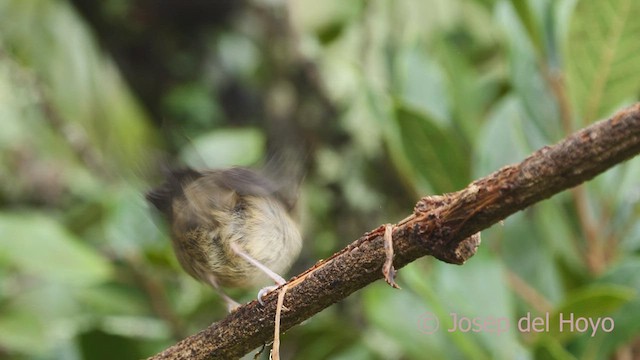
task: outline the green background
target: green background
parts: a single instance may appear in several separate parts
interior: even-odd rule
[[[179,162],[201,167],[259,166],[277,159],[303,159],[298,213],[306,242],[300,259],[288,275],[294,275],[379,225],[404,219],[421,195],[451,192],[577,130],[640,99],[640,1],[545,0],[163,1],[3,0],[0,4],[0,359],[134,359],[150,356],[225,316],[225,308],[213,291],[182,272],[171,250],[166,228],[146,205],[142,194],[158,181],[163,164]],[[483,232],[479,253],[463,266],[448,265],[431,258],[421,259],[398,272],[399,292],[379,280],[284,334],[281,353],[285,359],[624,359],[640,357],[640,160],[634,159],[612,169],[577,190],[564,192],[513,216]],[[451,312],[468,318],[507,318],[511,327],[506,333],[448,331]],[[616,326],[611,332],[558,332],[558,316],[611,318]],[[549,331],[521,333],[516,321],[530,313],[532,317],[550,315]],[[429,315],[438,319],[441,327],[432,335],[425,328]],[[256,292],[231,291],[234,297],[249,302]]]

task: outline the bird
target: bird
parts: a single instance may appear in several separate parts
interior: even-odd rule
[[[277,183],[257,171],[244,167],[234,167],[222,169],[196,170],[186,167],[168,171],[164,183],[146,193],[146,200],[159,211],[169,223],[172,246],[178,261],[183,269],[194,278],[209,285],[217,291],[226,303],[230,312],[240,305],[225,293],[224,288],[247,288],[261,286],[271,279],[279,286],[287,282],[280,274],[287,271],[300,254],[303,239],[291,213],[294,206],[287,200]],[[267,286],[258,293],[259,302],[264,294],[278,286]]]

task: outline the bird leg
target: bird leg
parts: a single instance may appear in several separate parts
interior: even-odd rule
[[[222,289],[218,283],[213,275],[208,275],[207,279],[209,284],[214,288],[223,299],[227,305],[227,309],[230,313],[240,306],[240,303],[237,302],[228,296]]]
[[[285,284],[286,280],[281,276],[276,273],[260,262],[248,254],[243,250],[236,244],[232,242],[231,248],[236,254],[240,256],[253,265],[262,271],[272,279],[278,285],[272,286],[268,286],[261,289],[258,293],[258,300],[263,306],[262,297],[268,293],[274,290],[278,287]]]

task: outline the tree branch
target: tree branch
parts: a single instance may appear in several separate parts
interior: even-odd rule
[[[575,133],[553,146],[547,146],[537,151],[520,163],[504,167],[490,175],[475,181],[461,191],[440,196],[427,196],[418,201],[412,214],[394,227],[393,238],[396,268],[400,268],[420,257],[430,255],[448,263],[461,264],[474,254],[479,242],[479,236],[472,235],[533,204],[590,179],[611,167],[632,157],[640,152],[640,103],[621,111],[608,120],[599,122]],[[383,237],[385,229],[383,225],[363,236],[342,250],[289,281],[282,314],[280,330],[285,331],[383,276],[381,268],[385,260]],[[257,347],[272,340],[278,290],[266,295],[264,307],[254,301],[243,306],[222,320],[172,346],[151,359],[216,359],[237,358]]]

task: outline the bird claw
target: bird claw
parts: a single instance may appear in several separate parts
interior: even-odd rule
[[[259,290],[257,297],[258,302],[263,306],[265,305],[264,301],[262,299],[263,297],[272,291],[278,288],[280,286],[278,285],[273,285],[271,286],[263,287],[263,288]]]
[[[227,305],[227,309],[229,313],[232,313],[238,309],[241,305],[241,304],[231,299],[225,299],[226,305]]]

